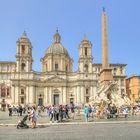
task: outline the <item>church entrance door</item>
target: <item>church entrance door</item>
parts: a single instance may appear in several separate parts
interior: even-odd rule
[[[54,96],[54,105],[59,105],[59,96],[60,95],[56,94]]]
[[[40,98],[38,100],[38,105],[41,106],[43,105],[43,100],[44,99]]]

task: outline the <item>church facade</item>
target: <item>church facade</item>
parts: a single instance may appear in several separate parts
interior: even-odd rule
[[[30,41],[25,32],[22,35],[17,41],[16,54],[16,62],[12,62],[0,61],[0,103],[4,99],[8,104],[12,104],[16,105],[20,104],[25,105],[30,104],[28,105],[35,104],[39,105],[62,104],[68,104],[73,103],[79,105],[81,105],[89,102],[89,98],[97,93],[100,82],[100,73],[102,69],[102,64],[93,63],[92,47],[92,43],[85,37],[80,43],[79,48],[79,54],[78,67],[76,72],[73,72],[73,60],[70,56],[67,50],[61,43],[61,36],[57,31],[54,36],[54,40],[52,44],[47,48],[45,53],[41,60],[42,67],[42,71],[40,72],[33,71],[32,66],[33,62],[32,51],[32,45]],[[122,95],[125,94],[125,79],[126,75],[125,71],[126,67],[126,64],[110,64],[110,68],[112,69],[113,79],[117,82],[119,86],[119,90]]]

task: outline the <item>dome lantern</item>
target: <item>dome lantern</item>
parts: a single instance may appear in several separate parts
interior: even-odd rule
[[[58,30],[57,28],[56,33],[54,36],[54,43],[60,43],[61,39],[61,37],[59,33],[58,34]]]

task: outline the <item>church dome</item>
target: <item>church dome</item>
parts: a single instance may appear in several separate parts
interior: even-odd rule
[[[62,46],[61,41],[61,37],[59,33],[58,34],[58,30],[54,36],[54,42],[51,46],[47,48],[46,52],[46,56],[48,54],[62,54],[69,55],[66,49]]]
[[[57,30],[54,36],[54,41],[52,45],[48,47],[45,53],[45,56],[41,59],[42,67],[42,71],[45,72],[56,72],[54,71],[59,72],[57,71],[62,72],[72,72],[73,61],[70,57],[66,48],[63,47],[61,43],[61,37]]]

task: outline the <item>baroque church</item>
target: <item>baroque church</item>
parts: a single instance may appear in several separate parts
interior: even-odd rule
[[[0,61],[0,102],[5,98],[6,103],[10,104],[19,105],[17,104],[28,105],[36,104],[38,105],[63,104],[68,104],[73,103],[77,105],[82,105],[89,102],[90,97],[94,96],[97,92],[99,87],[100,81],[100,73],[102,70],[102,63],[93,63],[92,44],[85,36],[80,43],[79,48],[79,54],[78,67],[76,72],[73,71],[73,60],[70,56],[66,48],[62,45],[61,40],[61,36],[57,30],[52,44],[47,48],[43,57],[41,58],[42,70],[41,72],[37,72],[32,69],[33,60],[32,53],[32,45],[25,31],[17,41],[16,52],[16,62]],[[122,95],[125,94],[125,81],[126,75],[125,71],[126,67],[126,64],[109,64],[114,80],[118,83],[119,91]],[[102,38],[107,38],[107,33],[102,35]],[[105,10],[101,16],[106,16]]]

